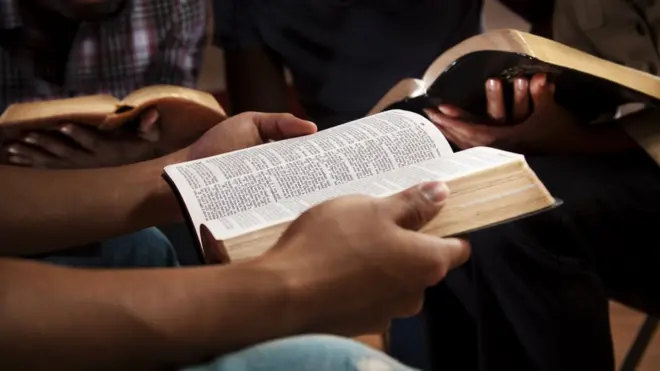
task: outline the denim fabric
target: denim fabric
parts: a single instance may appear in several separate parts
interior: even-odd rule
[[[158,267],[174,267],[179,265],[175,251],[172,245],[162,232],[156,228],[149,228],[134,233],[111,239],[93,245],[67,250],[39,258],[37,260],[65,266],[88,268],[135,268]]]
[[[187,368],[180,371],[412,371],[414,370],[397,362],[384,354],[355,341],[338,337],[325,335],[308,335],[277,340],[257,345],[220,358],[210,364]]]

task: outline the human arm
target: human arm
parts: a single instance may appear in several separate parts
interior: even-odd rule
[[[279,139],[315,132],[315,125],[286,114],[267,114],[247,113],[227,119],[212,129],[190,147],[170,155],[150,161],[119,167],[85,170],[66,170],[52,171],[0,166],[0,199],[4,209],[0,216],[0,256],[21,256],[48,252],[98,241],[149,226],[170,222],[180,218],[179,209],[171,190],[161,177],[163,167],[169,164],[209,156],[259,144],[264,140]]]
[[[295,334],[324,333],[353,336],[384,329],[393,318],[416,314],[421,308],[425,289],[441,280],[449,270],[467,261],[470,245],[459,239],[440,239],[416,232],[439,211],[449,192],[439,183],[427,183],[385,199],[358,196],[344,197],[316,206],[295,221],[272,250],[259,258],[229,265],[169,270],[129,270],[119,271],[85,270],[54,267],[43,264],[0,259],[0,333],[12,335],[0,337],[0,368],[16,370],[25,369],[107,370],[128,369],[151,370],[176,369],[209,360],[224,353],[260,342]]]
[[[166,183],[161,178],[163,167],[169,164],[185,160],[183,151],[163,158],[128,166],[99,169],[50,171],[0,165],[0,197],[3,201],[3,211],[0,216],[0,256],[21,256],[45,253],[101,240],[163,223],[171,222],[179,218],[178,206]]]
[[[111,370],[128,369],[151,370],[174,369],[178,366],[202,361],[242,345],[292,333],[300,326],[294,320],[301,319],[305,311],[299,310],[299,317],[287,318],[286,289],[277,276],[249,265],[238,265],[226,268],[208,268],[165,270],[92,271],[67,269],[9,259],[0,259],[0,332],[11,335],[0,338],[0,364],[3,369],[47,370],[54,368],[72,370]],[[263,308],[268,308],[268,316],[277,320],[265,321]]]

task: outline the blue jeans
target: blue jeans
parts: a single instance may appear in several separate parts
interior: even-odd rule
[[[384,354],[357,342],[348,339],[326,335],[310,335],[282,339],[264,343],[221,357],[211,363],[185,369],[180,371],[413,371],[413,369],[403,365]]]
[[[134,233],[114,238],[92,245],[66,250],[38,258],[38,260],[64,266],[87,268],[135,268],[158,267],[174,267],[179,265],[175,251],[168,239],[156,228],[149,228]]]

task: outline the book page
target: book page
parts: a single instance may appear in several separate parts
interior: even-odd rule
[[[78,115],[108,115],[114,112],[119,101],[114,97],[107,95],[91,95],[79,97],[59,99],[53,100],[16,103],[9,106],[0,116],[0,125],[8,125],[34,121],[52,118],[53,120],[57,118],[74,117]]]
[[[222,108],[216,99],[211,94],[197,90],[179,86],[163,85],[152,85],[134,91],[125,97],[121,102],[122,105],[133,107],[139,107],[143,105],[152,103],[162,99],[179,99],[185,101],[189,101],[217,110]]]
[[[341,196],[358,194],[379,197],[385,197],[396,193],[423,182],[436,180],[449,181],[476,172],[492,168],[513,162],[523,162],[525,158],[521,155],[486,147],[478,147],[456,153],[450,156],[438,157],[369,177],[342,184],[338,186],[317,191],[300,196],[280,200],[276,203],[263,206],[236,214],[227,216],[205,223],[216,239],[220,240],[229,239],[253,231],[292,220],[311,207],[328,200]]]
[[[220,232],[238,234],[254,229],[258,229],[282,218],[295,217],[304,207],[291,201],[307,195],[320,193],[331,195],[354,187],[360,187],[364,180],[402,168],[451,155],[452,151],[448,142],[431,122],[416,113],[392,110],[358,120],[326,130],[310,136],[285,140],[209,158],[165,167],[165,171],[177,188],[187,208],[197,233],[201,223],[214,220],[223,220],[219,224],[224,226]],[[230,219],[235,215],[243,221]],[[280,205],[273,208],[267,208],[271,205]]]

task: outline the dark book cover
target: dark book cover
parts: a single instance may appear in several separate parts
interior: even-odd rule
[[[463,56],[447,67],[427,89],[424,95],[406,99],[391,105],[385,109],[404,109],[424,115],[423,109],[436,107],[440,104],[448,104],[456,106],[474,114],[478,117],[487,118],[486,107],[485,82],[491,78],[498,78],[503,82],[504,94],[508,115],[512,113],[513,82],[516,77],[525,77],[529,78],[538,73],[545,73],[556,86],[555,98],[558,103],[578,117],[582,122],[590,122],[605,114],[613,113],[617,106],[628,103],[641,103],[657,106],[659,100],[615,83],[575,70],[547,63],[530,56],[511,52],[499,51],[478,51]]]

